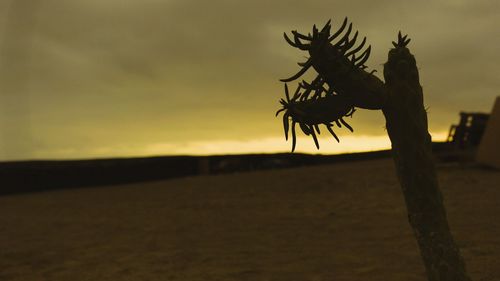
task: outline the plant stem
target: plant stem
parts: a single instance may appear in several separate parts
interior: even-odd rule
[[[419,83],[418,72],[414,58],[406,47],[396,47],[389,52],[389,58],[384,67],[384,72],[387,94],[386,104],[382,110],[386,119],[386,126],[392,145],[393,157],[404,196],[407,208],[409,221],[417,240],[424,263],[429,281],[471,281],[467,275],[464,262],[450,231],[433,161],[431,147],[431,137],[428,132],[427,116],[423,103],[423,96],[422,89]]]

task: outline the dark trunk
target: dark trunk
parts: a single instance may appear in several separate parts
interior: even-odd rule
[[[390,51],[389,58],[384,69],[388,98],[383,110],[386,120],[387,130],[392,143],[392,150],[397,172],[407,206],[408,218],[419,246],[429,281],[455,281],[470,280],[466,273],[464,264],[450,231],[443,202],[443,198],[439,188],[431,151],[431,138],[428,132],[426,112],[424,108],[422,89],[419,83],[418,72],[414,58],[406,48],[395,48]]]

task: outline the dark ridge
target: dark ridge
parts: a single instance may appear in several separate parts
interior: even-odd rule
[[[217,174],[272,169],[276,169],[315,165],[328,164],[350,161],[376,159],[390,157],[390,150],[332,155],[317,155],[293,153],[232,155],[198,156],[174,156],[139,158],[128,158],[58,161],[28,161],[0,162],[0,195],[16,194],[21,193],[96,186],[101,186],[159,180],[206,174]],[[448,147],[446,143],[434,143],[435,151],[444,151]]]

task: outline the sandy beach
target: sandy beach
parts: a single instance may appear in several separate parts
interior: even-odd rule
[[[404,203],[391,159],[384,159],[279,170],[202,176],[147,183],[53,191],[0,197],[0,280],[51,280],[220,280],[224,281],[249,280],[337,280],[426,281],[417,245],[408,222]],[[500,172],[469,166],[443,164],[437,169],[452,231],[465,259],[470,276],[477,281],[500,281]]]

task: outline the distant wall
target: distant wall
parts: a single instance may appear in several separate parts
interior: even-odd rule
[[[157,180],[195,175],[199,173],[198,162],[198,157],[177,156],[175,157],[139,158],[121,159],[111,159],[68,161],[24,161],[0,163],[0,195],[28,192],[46,191],[46,190],[74,188],[90,186],[96,186]]]
[[[71,161],[31,161],[9,162],[0,163],[0,195],[29,192],[86,187],[90,187],[159,180],[182,177],[200,175],[243,172],[248,171],[286,168],[315,165],[339,163],[348,161],[367,160],[391,157],[391,150],[334,155],[315,155],[295,153],[263,154],[200,156],[176,156],[141,158],[107,159]],[[433,152],[445,152],[450,150],[449,143],[433,143]],[[444,154],[450,162],[457,159],[450,156]]]

